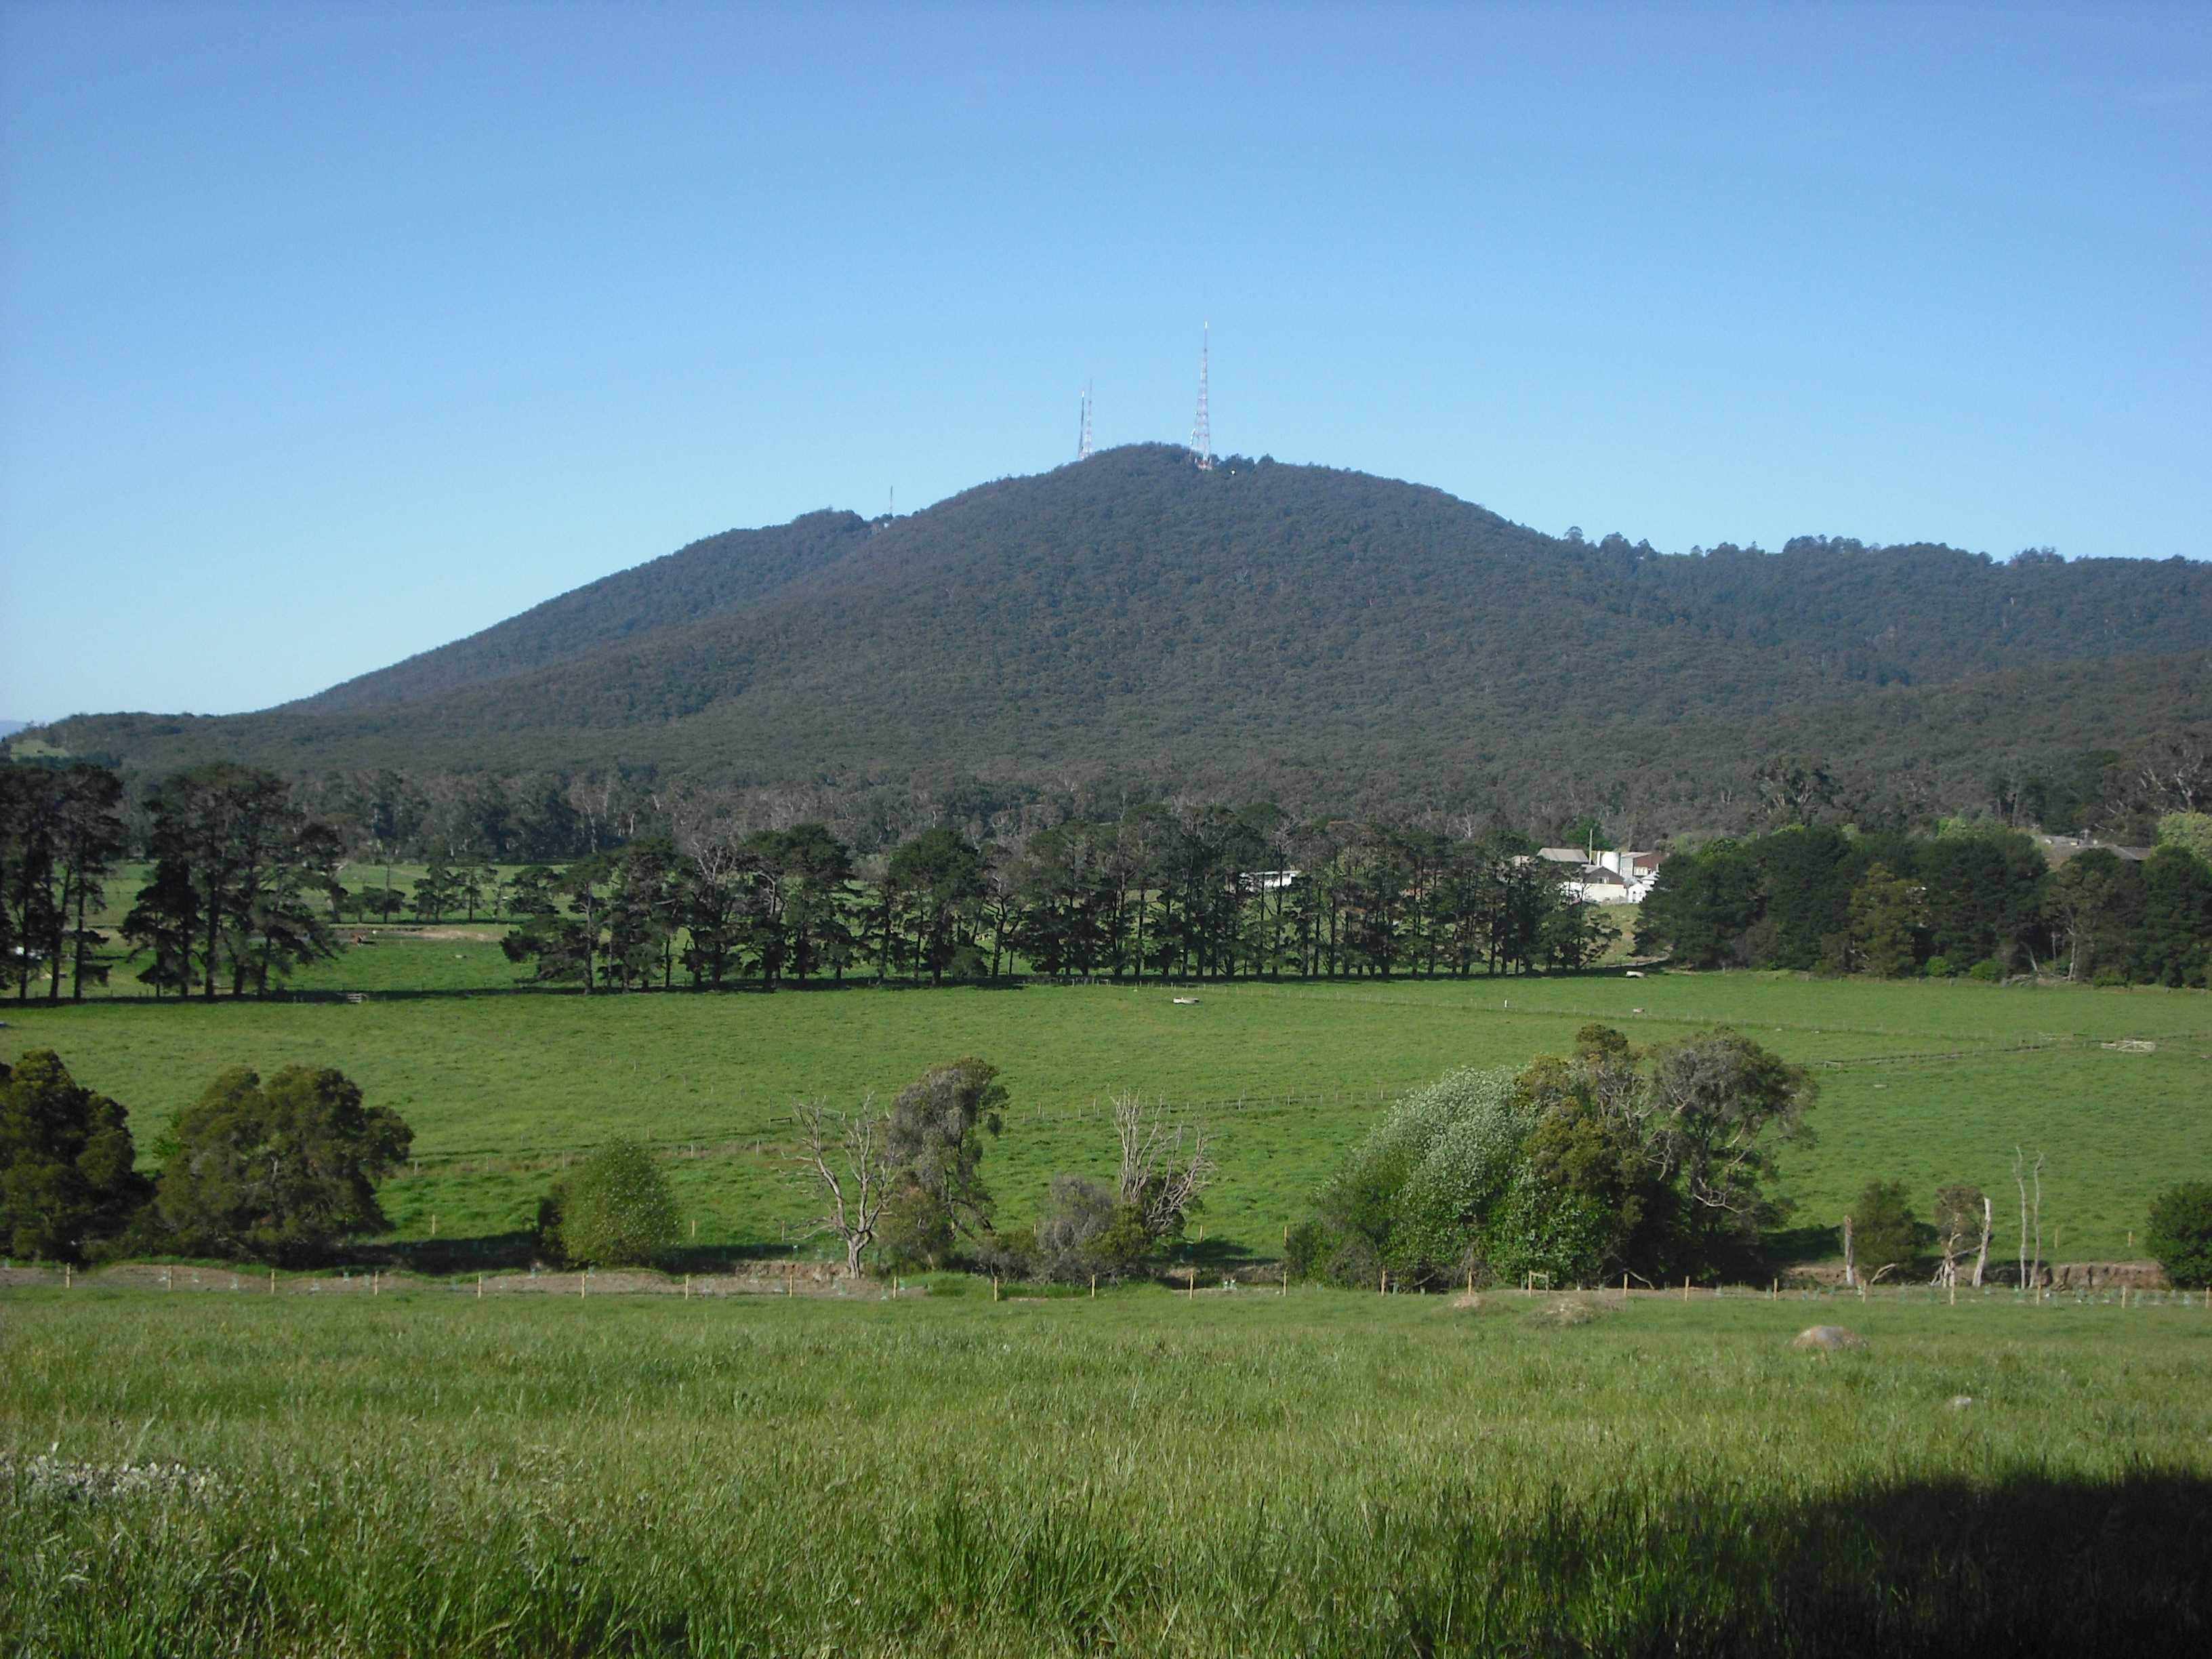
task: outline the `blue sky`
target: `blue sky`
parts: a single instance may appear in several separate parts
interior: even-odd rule
[[[979,6],[0,5],[0,715],[259,708],[425,648],[701,535],[830,506],[908,511],[975,483],[1073,459],[1079,388],[1095,382],[1100,444],[1188,436],[1201,319],[1212,319],[1215,447],[1432,483],[1544,530],[1620,531],[1669,550],[1816,532],[2092,556],[2212,555],[2212,8]]]

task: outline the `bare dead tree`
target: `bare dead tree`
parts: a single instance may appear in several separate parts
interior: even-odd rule
[[[1117,1190],[1121,1202],[1139,1208],[1147,1228],[1157,1238],[1174,1231],[1183,1216],[1195,1206],[1218,1171],[1205,1126],[1187,1123],[1179,1114],[1171,1117],[1158,1100],[1148,1108],[1140,1095],[1125,1092],[1114,1097],[1112,1109],[1121,1154]]]
[[[1843,1220],[1842,1231],[1844,1255],[1844,1282],[1847,1287],[1855,1287],[1858,1282],[1856,1272],[1854,1225],[1852,1218],[1846,1214]]]
[[[835,1232],[843,1241],[848,1255],[848,1274],[859,1277],[862,1255],[876,1237],[879,1218],[892,1188],[891,1170],[886,1151],[883,1115],[875,1111],[872,1094],[857,1114],[831,1113],[815,1103],[800,1105],[797,1115],[802,1135],[802,1148],[793,1161],[821,1186],[827,1206],[802,1237]]]
[[[1936,1223],[1942,1248],[1942,1265],[1933,1283],[1947,1289],[1955,1288],[1959,1276],[1959,1264],[1978,1222],[1987,1207],[1987,1198],[1979,1189],[1964,1183],[1944,1186],[1936,1194]]]
[[[2041,1267],[2040,1234],[2041,1172],[2046,1158],[2040,1150],[2032,1167],[2027,1164],[2022,1149],[2016,1144],[2014,1172],[2021,1210],[2019,1254],[2021,1284],[2025,1290],[2039,1283]]]
[[[1973,1288],[1980,1289],[1984,1285],[1993,1227],[1993,1201],[1985,1194],[1983,1200],[1983,1212],[1979,1240],[1972,1280]]]
[[[2045,1154],[2040,1149],[2032,1170],[2033,1197],[2033,1255],[2030,1263],[2034,1282],[2039,1285],[2041,1269],[2040,1239],[2040,1213],[2041,1194],[2040,1174],[2045,1164]]]

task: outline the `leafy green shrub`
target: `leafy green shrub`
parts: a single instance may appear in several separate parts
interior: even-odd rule
[[[1622,1267],[1638,1272],[1709,1271],[1729,1263],[1786,1206],[1770,1194],[1777,1144],[1797,1138],[1817,1088],[1805,1073],[1724,1027],[1699,1032],[1654,1051],[1650,1069],[1621,1034],[1595,1024],[1579,1031],[1572,1060],[1542,1056],[1521,1073],[1459,1071],[1402,1098],[1316,1196],[1316,1216],[1285,1242],[1294,1271],[1349,1285],[1376,1285],[1382,1270],[1403,1281],[1547,1275],[1554,1285],[1586,1283]]]
[[[2002,969],[1996,958],[1985,958],[1976,963],[1968,971],[1968,976],[1977,981],[1985,982],[1995,982],[2002,977]]]
[[[1947,978],[1952,976],[1957,970],[1948,957],[1939,954],[1931,957],[1925,965],[1925,975],[1931,978]]]
[[[598,1267],[645,1264],[675,1241],[679,1222],[665,1176],[645,1151],[629,1140],[616,1140],[597,1151],[556,1188],[548,1199],[551,1214],[541,1208],[541,1228],[550,1220],[557,1234],[562,1258]]]
[[[2179,1185],[2157,1196],[2150,1209],[2146,1241],[2148,1248],[2174,1285],[2188,1288],[2212,1287],[2212,1182],[2193,1182]]]
[[[1510,1073],[1462,1070],[1402,1098],[1354,1151],[1344,1169],[1322,1189],[1317,1204],[1331,1242],[1319,1274],[1340,1284],[1364,1286],[1387,1267],[1401,1276],[1452,1275],[1471,1264],[1470,1252],[1494,1268],[1499,1253],[1513,1256],[1505,1267],[1517,1273],[1522,1266],[1508,1239],[1487,1237],[1513,1231],[1501,1210],[1516,1176],[1519,1147],[1528,1126],[1512,1112]]]
[[[1324,1278],[1330,1257],[1336,1248],[1337,1238],[1331,1228],[1321,1221],[1310,1218],[1293,1224],[1286,1233],[1285,1245],[1285,1263],[1291,1276],[1301,1282],[1310,1282]]]
[[[374,1183],[401,1164],[413,1139],[410,1127],[388,1108],[364,1108],[361,1088],[335,1069],[295,1066],[276,1072],[264,1087],[257,1073],[240,1066],[222,1073],[181,1116],[160,1149],[166,1156],[153,1210],[173,1247],[185,1252],[295,1263],[309,1262],[349,1237],[380,1233],[388,1225],[374,1196]]]
[[[993,1200],[981,1173],[984,1137],[1000,1133],[1008,1092],[995,1066],[976,1057],[966,1057],[932,1066],[896,1097],[885,1126],[885,1151],[896,1186],[881,1217],[877,1237],[892,1264],[941,1267],[951,1260],[962,1236],[981,1241],[991,1230]]]
[[[1139,1206],[1121,1201],[1104,1186],[1083,1177],[1063,1174],[1050,1182],[1047,1208],[1033,1229],[997,1235],[995,1256],[1004,1256],[1007,1268],[1036,1279],[1078,1283],[1091,1277],[1120,1277],[1127,1274],[1153,1252],[1156,1242]]]
[[[1888,1267],[1908,1267],[1920,1257],[1924,1247],[1923,1225],[1911,1212],[1909,1188],[1901,1181],[1871,1182],[1856,1200],[1852,1212],[1857,1265],[1868,1276]]]

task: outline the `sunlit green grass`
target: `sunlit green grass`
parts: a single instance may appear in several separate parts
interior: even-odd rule
[[[1125,1089],[1190,1105],[1216,1133],[1224,1174],[1201,1219],[1208,1237],[1264,1254],[1388,1098],[1454,1066],[1514,1064],[1567,1046],[1583,1021],[1601,1018],[1650,1043],[1723,1019],[1792,1059],[1821,1066],[1817,1146],[1791,1156],[1786,1173],[1804,1222],[1831,1225],[1868,1180],[1905,1178],[1924,1204],[1940,1182],[1972,1180],[1995,1194],[2010,1250],[2013,1146],[2045,1150],[2045,1245],[2069,1257],[2124,1255],[2151,1194],[2176,1179],[2212,1175],[2212,998],[2190,991],[1997,988],[1968,982],[1880,983],[1746,974],[1301,986],[1091,987],[606,996],[520,989],[486,927],[483,939],[392,936],[316,969],[307,986],[360,990],[368,1000],[162,1004],[128,999],[1,1010],[0,1057],[52,1045],[88,1082],[129,1105],[143,1145],[224,1065],[336,1064],[415,1124],[423,1171],[387,1183],[384,1201],[404,1236],[489,1233],[526,1225],[553,1164],[616,1133],[684,1150],[671,1170],[702,1243],[774,1243],[811,1208],[779,1153],[795,1096],[854,1106],[872,1090],[881,1099],[932,1061],[972,1052],[1004,1068],[1015,1112],[986,1167],[1010,1222],[1032,1215],[1054,1172],[1110,1172],[1114,1146],[1104,1103]],[[2148,1054],[2100,1047],[2124,1038],[2155,1042]]]
[[[2202,1638],[2212,1565],[2212,1312],[2201,1306],[2024,1305],[2008,1292],[1962,1302],[1644,1298],[1575,1328],[1537,1324],[1510,1293],[1470,1313],[1447,1298],[1239,1291],[1188,1300],[1151,1287],[1070,1301],[474,1297],[463,1289],[331,1296],[87,1291],[0,1291],[0,1441],[17,1466],[0,1495],[0,1649],[27,1654],[123,1653],[1136,1653],[2185,1652]],[[214,1478],[198,1497],[64,1498],[21,1473],[46,1449],[76,1465],[172,1462]],[[1864,1352],[1808,1356],[1789,1346],[1801,1326],[1841,1317],[1866,1334]]]

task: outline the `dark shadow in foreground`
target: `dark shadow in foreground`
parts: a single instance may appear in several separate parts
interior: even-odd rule
[[[1867,1656],[2198,1656],[2212,1643],[2212,1480],[2148,1471],[2107,1483],[2019,1476],[1987,1485],[1927,1480],[1844,1490],[1783,1503],[1677,1486],[1571,1497],[1555,1488],[1510,1494],[1446,1483],[1411,1504],[1273,1513],[1267,1547],[1209,1555],[1206,1583],[1193,1583],[1146,1541],[1064,1511],[1007,1513],[945,1492],[908,1557],[872,1624],[911,1635],[932,1626],[1024,1632],[1043,1646],[1074,1645],[1176,1625],[1194,1650],[1295,1651],[1316,1656],[1675,1655],[1861,1659]],[[1284,1551],[1305,1565],[1286,1574]]]
[[[2212,1642],[2212,1480],[2190,1474],[2143,1472],[2107,1483],[2017,1476],[1988,1486],[1930,1480],[1845,1491],[1778,1506],[1711,1495],[1652,1501],[1652,1493],[1613,1493],[1596,1505],[1551,1499],[1534,1523],[1499,1530],[1435,1516],[1439,1548],[1416,1552],[1397,1594],[1397,1638],[1372,1650],[1437,1654],[1519,1649],[1625,1655],[2088,1655],[2203,1654]]]

